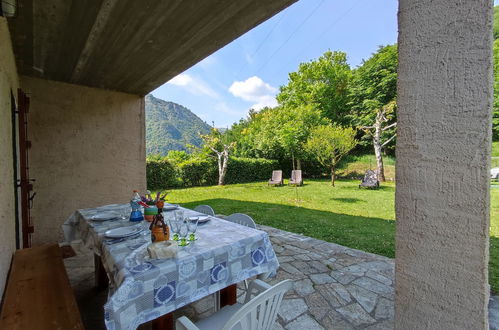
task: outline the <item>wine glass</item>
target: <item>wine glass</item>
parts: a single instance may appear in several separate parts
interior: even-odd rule
[[[195,233],[197,229],[199,218],[200,217],[189,217],[187,222],[188,230],[191,234],[189,236],[188,240],[190,241],[194,241],[197,239],[195,235]]]
[[[187,221],[183,220],[181,220],[179,224],[179,231],[180,241],[179,246],[185,246],[189,244],[187,241],[188,228]]]

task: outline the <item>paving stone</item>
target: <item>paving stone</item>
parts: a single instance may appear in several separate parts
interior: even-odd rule
[[[382,283],[386,285],[392,285],[392,280],[389,278],[383,275],[372,270],[368,270],[365,275]]]
[[[333,278],[326,273],[322,273],[320,274],[313,274],[309,276],[313,283],[316,284],[324,284],[336,282]]]
[[[301,296],[305,296],[314,292],[315,291],[313,285],[313,283],[309,280],[311,279],[306,278],[306,279],[295,281],[293,282],[294,290]]]
[[[386,320],[369,326],[364,329],[367,330],[393,330],[394,328],[394,321],[392,320]]]
[[[331,310],[331,308],[328,303],[324,298],[324,297],[317,292],[315,292],[305,297],[305,300],[308,306],[309,311],[316,320],[320,320],[326,316]]]
[[[272,330],[285,330],[283,326],[278,322],[276,321],[273,326]]]
[[[350,285],[346,286],[347,289],[350,293],[364,309],[368,313],[370,313],[374,310],[378,296],[374,293],[361,287],[354,285]]]
[[[294,321],[286,325],[285,329],[294,330],[298,329],[303,330],[317,330],[324,329],[319,323],[308,315],[303,315],[299,317]]]
[[[308,261],[313,260],[310,257],[305,254],[301,254],[294,256],[296,259],[297,260]]]
[[[394,291],[393,287],[385,285],[368,277],[361,277],[353,281],[353,283],[366,289],[376,293],[388,299],[389,299],[393,300],[394,292]]]
[[[311,262],[297,261],[290,263],[301,272],[307,275],[317,273],[321,272],[311,265]]]
[[[287,272],[291,274],[298,274],[302,272],[299,270],[291,264],[287,263],[282,263],[281,265],[280,263],[280,268],[281,268]]]
[[[394,317],[394,305],[393,301],[384,298],[380,298],[380,299],[377,306],[376,305],[375,315],[376,319],[393,319]]]
[[[386,261],[371,261],[363,263],[362,266],[367,269],[368,269],[384,274],[388,274],[389,277],[393,278],[394,274],[394,261],[390,260],[391,259],[386,258]],[[382,258],[381,255],[380,258]]]
[[[489,307],[488,305],[489,313],[489,324],[490,330],[499,330],[499,296],[497,296],[491,295],[489,301]]]
[[[322,263],[316,260],[309,262],[308,264],[314,268],[317,269],[318,272],[329,272],[330,270],[329,268]]]
[[[349,323],[341,318],[341,316],[327,315],[320,322],[322,326],[326,329],[343,330],[354,330],[355,328]]]
[[[332,307],[340,307],[345,305],[351,302],[351,298],[348,292],[341,284],[337,283],[330,283],[332,284],[316,285],[315,290],[319,292]]]
[[[351,265],[342,269],[342,272],[351,274],[355,276],[364,276],[367,270],[367,269],[357,264],[353,265]]]
[[[278,254],[278,259],[279,263],[285,263],[290,262],[296,259],[293,258],[295,257],[289,256],[279,256]]]
[[[369,324],[375,323],[377,321],[370,316],[370,315],[366,313],[362,307],[358,303],[354,303],[337,309],[335,310],[340,313],[344,318],[355,326],[359,326]]]
[[[285,323],[287,323],[303,313],[308,309],[308,307],[304,300],[300,298],[296,299],[284,299],[281,304],[279,312],[280,317],[282,318]]]
[[[329,275],[342,284],[348,284],[354,280],[358,278],[358,277],[346,272],[343,272],[343,270],[339,271],[332,271]]]

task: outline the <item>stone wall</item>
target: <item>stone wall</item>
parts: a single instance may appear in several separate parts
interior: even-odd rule
[[[441,0],[399,0],[399,56],[396,209],[397,221],[396,244],[396,277],[395,324],[397,329],[487,329],[488,277],[489,211],[489,175],[491,136],[492,76],[492,1],[480,0],[455,1]]]
[[[28,132],[32,145],[30,152],[30,176],[35,179],[34,189],[37,193],[32,211],[32,217],[34,228],[33,243],[37,244],[63,240],[61,225],[74,210],[84,208],[113,203],[124,203],[130,199],[133,189],[145,190],[145,129],[144,100],[140,96],[21,76],[22,87],[31,97]]]
[[[6,278],[10,265],[12,254],[16,247],[15,238],[15,217],[14,178],[12,130],[12,112],[11,95],[16,96],[19,84],[11,42],[6,19],[0,16],[0,243],[0,296],[2,296]]]

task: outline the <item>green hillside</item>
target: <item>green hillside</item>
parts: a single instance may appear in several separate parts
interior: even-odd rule
[[[146,126],[146,154],[158,154],[166,155],[169,150],[186,150],[186,145],[189,144],[199,147],[202,142],[198,134],[205,134],[209,133],[211,127],[203,121],[188,109],[178,104],[158,99],[151,95],[146,95],[145,100]]]

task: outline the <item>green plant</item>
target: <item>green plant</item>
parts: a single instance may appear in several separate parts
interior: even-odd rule
[[[269,179],[273,170],[278,169],[279,163],[275,160],[271,160],[259,158],[243,158],[231,157],[229,161],[230,163],[226,176],[226,183],[241,183],[265,180]]]
[[[172,164],[166,160],[149,160],[146,164],[146,175],[147,185],[148,189],[154,190],[163,189],[174,187],[178,187],[179,183],[177,177],[176,171]]]
[[[217,170],[216,161],[209,159],[198,159],[194,158],[178,164],[178,173],[181,181],[184,186],[195,186],[212,185],[217,182]]]

